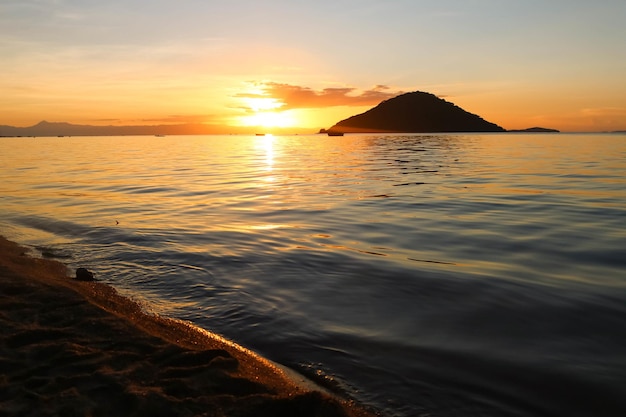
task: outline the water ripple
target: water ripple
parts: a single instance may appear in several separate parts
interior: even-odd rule
[[[145,304],[151,311],[184,319],[218,332],[391,415],[576,416],[626,414],[623,391],[626,336],[626,251],[626,142],[623,135],[347,135],[338,139],[317,135],[267,138],[242,136],[167,137],[155,142],[152,137],[0,139],[0,228],[5,235],[33,247],[40,255],[60,259],[71,267],[88,266],[98,277]]]

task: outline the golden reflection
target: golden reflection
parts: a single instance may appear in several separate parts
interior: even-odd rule
[[[282,224],[260,224],[258,225],[253,225],[247,226],[248,229],[253,230],[270,230],[284,228],[289,226]]]
[[[272,171],[274,162],[274,142],[275,138],[272,134],[268,134],[264,136],[263,135],[262,139],[262,144],[265,151],[266,159],[266,171]]]

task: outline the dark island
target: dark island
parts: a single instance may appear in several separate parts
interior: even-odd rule
[[[531,128],[515,130],[508,130],[508,132],[519,133],[559,133],[560,131],[556,129],[545,128],[541,127],[531,127]]]
[[[493,123],[486,121],[477,115],[470,113],[451,103],[429,93],[417,91],[403,94],[383,102],[364,113],[350,117],[337,123],[325,131],[331,133],[337,132],[346,133],[423,133],[446,132],[505,132],[505,129]]]

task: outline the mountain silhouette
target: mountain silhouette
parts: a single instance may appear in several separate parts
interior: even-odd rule
[[[119,136],[152,135],[160,136],[169,135],[200,135],[223,134],[247,134],[254,133],[255,127],[222,125],[202,123],[169,124],[153,125],[84,125],[61,122],[54,122],[42,121],[32,126],[22,127],[0,125],[0,137],[13,137],[87,136]],[[283,134],[308,133],[307,128],[276,128],[271,131]]]
[[[508,130],[508,132],[518,133],[559,133],[560,131],[556,129],[540,127],[530,127],[532,128],[522,129]]]
[[[417,91],[400,95],[382,102],[375,107],[361,114],[343,120],[326,130],[332,132],[355,133],[376,133],[387,132],[392,133],[477,132],[505,132],[505,129],[493,123],[488,122],[476,115],[468,112],[455,105],[429,93]]]
[[[205,134],[211,128],[206,125],[198,124],[166,125],[151,125],[117,126],[112,125],[104,126],[82,125],[60,122],[53,122],[41,121],[35,125],[27,127],[0,126],[0,136],[104,136],[127,135],[190,134]]]

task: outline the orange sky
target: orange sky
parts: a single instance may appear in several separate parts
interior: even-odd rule
[[[312,132],[370,108],[402,91],[428,91],[507,129],[543,126],[568,131],[626,130],[626,6],[626,1],[606,0],[600,3],[577,0],[528,1],[452,0],[443,2],[355,0],[304,2],[237,0],[219,3],[190,0],[183,3],[136,0],[100,2],[73,2],[66,0],[7,0],[0,4],[0,51],[4,60],[0,68],[0,125],[29,126],[42,120],[101,125],[118,124],[207,123],[226,131],[246,128],[252,131],[280,128]]]

